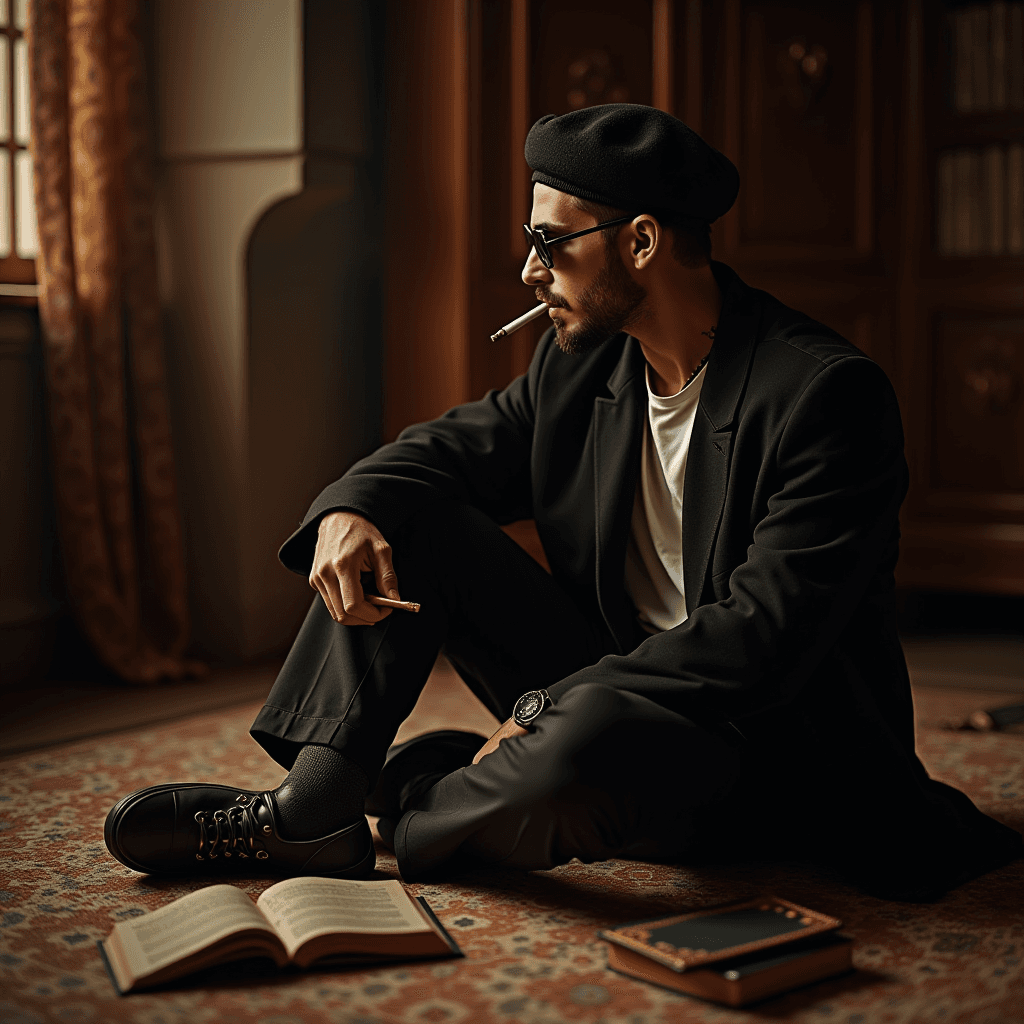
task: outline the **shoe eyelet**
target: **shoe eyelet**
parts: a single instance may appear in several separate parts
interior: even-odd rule
[[[204,821],[205,817],[205,812],[200,811],[195,813],[194,818],[195,821],[200,822]]]
[[[243,794],[239,794],[237,798],[236,797],[236,802],[244,806],[248,803],[248,798]]]
[[[269,854],[265,851],[261,850],[256,852],[256,858],[263,860],[269,859]]]
[[[218,855],[215,853],[211,853],[207,855],[208,859],[211,860],[216,859]]]
[[[200,861],[204,860],[204,856],[201,854],[196,853],[195,858]]]
[[[271,834],[273,830],[271,826],[269,825],[264,825],[262,829],[264,833]]]
[[[230,851],[225,851],[224,853],[224,857],[229,859],[232,855]]]

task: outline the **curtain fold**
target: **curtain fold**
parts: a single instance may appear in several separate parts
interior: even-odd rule
[[[139,0],[30,0],[28,30],[32,131],[40,253],[37,261],[58,525],[69,600],[81,628],[102,660],[126,680],[143,683],[201,673],[202,667],[183,658],[189,630],[186,575],[177,499],[156,276],[153,163]]]

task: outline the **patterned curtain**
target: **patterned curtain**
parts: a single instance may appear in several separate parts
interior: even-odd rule
[[[34,160],[40,253],[37,263],[59,530],[69,598],[81,627],[101,658],[124,679],[142,684],[196,673],[201,667],[182,659],[188,633],[186,583],[158,305],[153,219],[154,179],[139,0],[30,0],[28,33]]]

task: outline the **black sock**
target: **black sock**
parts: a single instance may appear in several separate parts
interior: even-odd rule
[[[318,838],[335,832],[354,822],[363,815],[363,807],[368,787],[368,781],[362,769],[344,755],[330,747],[315,745],[303,747],[287,777],[274,792],[280,824],[286,840],[301,841]]]

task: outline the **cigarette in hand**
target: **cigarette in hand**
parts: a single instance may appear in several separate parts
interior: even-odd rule
[[[492,343],[518,330],[525,325],[548,311],[549,307],[547,303],[543,303],[499,329],[496,333],[491,336]]]
[[[365,600],[369,603],[374,605],[417,613],[419,612],[421,607],[420,603],[414,602],[396,600],[376,595],[365,595]]]

